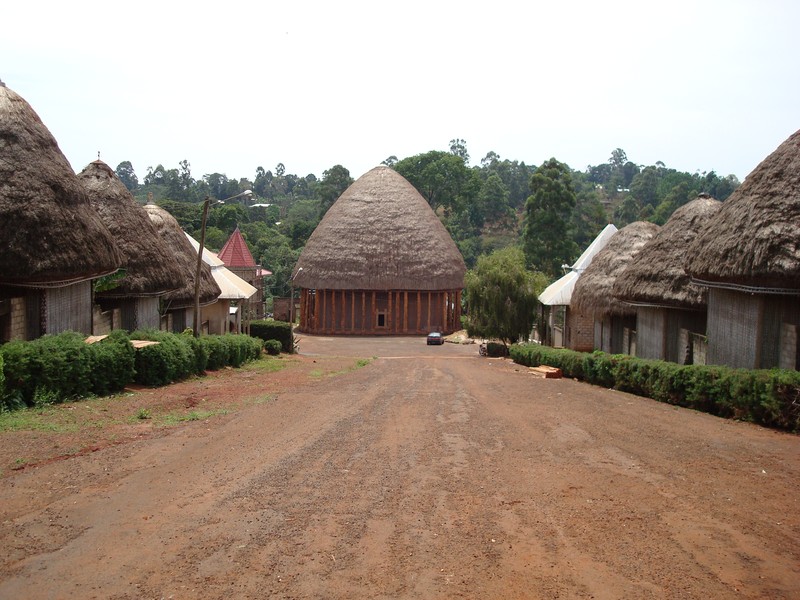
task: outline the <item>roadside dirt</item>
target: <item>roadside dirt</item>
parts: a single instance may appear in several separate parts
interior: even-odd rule
[[[339,339],[302,336],[299,356],[282,358],[283,370],[229,370],[155,390],[131,390],[122,396],[55,408],[61,423],[96,423],[73,431],[22,431],[0,433],[0,598],[259,598],[799,598],[800,588],[800,438],[566,380],[541,379],[509,361],[479,358],[476,346],[426,346],[422,338]]]

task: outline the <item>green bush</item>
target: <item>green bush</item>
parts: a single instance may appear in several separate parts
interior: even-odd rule
[[[175,334],[154,330],[138,330],[131,333],[131,338],[158,342],[158,344],[146,346],[138,349],[135,356],[136,382],[140,384],[155,387],[184,379],[190,375],[203,373],[199,369],[201,362],[204,368],[206,363],[201,361],[196,354],[196,350],[203,347],[201,342],[189,334]]]
[[[800,372],[781,370],[753,370],[735,369],[719,366],[681,365],[664,361],[640,359],[625,355],[610,355],[602,352],[584,353],[532,344],[511,346],[510,353],[515,362],[528,366],[547,365],[560,368],[565,376],[655,399],[659,401],[693,409],[728,418],[737,418],[768,426],[794,431],[800,430]]]
[[[212,335],[200,337],[208,355],[207,365],[207,369],[212,370],[218,370],[228,365],[230,356],[230,346],[223,340],[222,336]]]
[[[93,395],[103,396],[122,390],[126,385],[134,380],[135,374],[135,351],[126,332],[121,330],[112,332],[106,339],[88,346],[90,353],[90,377]]]
[[[280,354],[282,347],[281,343],[277,340],[271,339],[265,342],[264,345],[266,352],[270,355],[274,356]]]
[[[260,320],[251,322],[250,327],[250,335],[260,339],[265,342],[269,340],[278,340],[281,344],[283,353],[292,353],[294,349],[294,338],[291,323],[272,320]]]
[[[504,357],[509,355],[508,348],[505,344],[496,342],[487,342],[487,356],[492,357]]]

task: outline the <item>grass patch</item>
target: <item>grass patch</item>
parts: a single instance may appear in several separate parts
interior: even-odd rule
[[[373,357],[368,359],[360,359],[356,360],[353,366],[339,370],[326,372],[320,369],[316,369],[309,372],[309,376],[313,378],[330,377],[346,374],[368,365],[375,359]]]
[[[239,369],[249,371],[256,371],[260,373],[272,373],[280,371],[292,365],[295,361],[290,358],[286,358],[282,356],[263,356],[262,358],[245,364]]]
[[[205,420],[215,416],[228,414],[230,410],[224,409],[216,409],[218,410],[200,411],[192,411],[183,414],[177,413],[168,413],[163,415],[159,415],[157,419],[160,426],[173,426],[181,423],[195,421]]]

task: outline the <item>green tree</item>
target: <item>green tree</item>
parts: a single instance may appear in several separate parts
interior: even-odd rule
[[[540,273],[533,273],[526,270],[524,253],[517,247],[509,247],[479,258],[475,269],[468,272],[466,277],[467,331],[470,336],[499,339],[506,345],[521,339],[527,339],[534,326],[538,294],[543,290],[546,284],[546,277]]]
[[[115,172],[117,176],[129,191],[133,192],[138,188],[139,184],[138,178],[135,173],[132,165],[130,161],[123,161],[116,167]]]
[[[434,212],[443,207],[446,211],[457,211],[472,200],[478,192],[480,183],[475,180],[477,176],[475,172],[466,166],[461,158],[451,153],[439,151],[431,151],[426,153],[409,157],[399,161],[394,166],[395,170],[408,180],[428,202]]]
[[[577,256],[577,247],[571,236],[570,225],[576,201],[568,166],[552,158],[538,168],[531,179],[531,194],[526,203],[526,214],[523,235],[523,246],[528,265],[541,271],[551,278],[561,273],[561,265],[572,261]]]
[[[338,164],[323,172],[323,177],[316,188],[316,195],[319,201],[319,220],[323,217],[328,210],[339,197],[354,181],[348,170],[341,165]]]

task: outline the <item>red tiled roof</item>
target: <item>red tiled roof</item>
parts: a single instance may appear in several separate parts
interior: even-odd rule
[[[237,227],[218,254],[218,257],[224,262],[226,267],[255,267],[257,266],[238,227]]]

